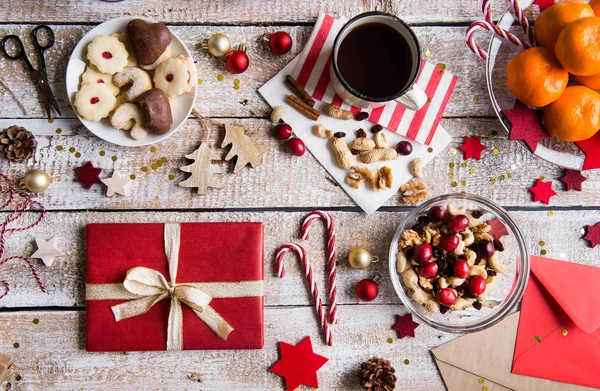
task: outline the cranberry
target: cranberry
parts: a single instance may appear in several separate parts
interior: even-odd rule
[[[90,100],[90,104],[96,104],[100,101],[98,97],[92,97]]]
[[[104,84],[104,80],[102,79],[97,79],[97,83],[102,84]]]
[[[467,216],[463,215],[456,215],[451,218],[447,225],[450,230],[457,233],[462,231],[468,227],[469,225],[469,220]]]
[[[434,207],[430,208],[427,214],[431,222],[435,223],[439,222],[443,220],[446,214],[446,209],[441,206],[432,206]]]
[[[301,156],[305,154],[306,148],[304,143],[301,139],[297,138],[292,138],[289,142],[289,149],[291,153],[297,156]]]
[[[414,248],[414,257],[416,261],[423,264],[428,262],[432,259],[433,253],[431,245],[427,243],[422,243]]]
[[[450,252],[454,251],[457,247],[459,243],[460,239],[458,235],[456,234],[450,234],[442,237],[440,243],[440,247],[445,251]]]
[[[453,269],[454,275],[459,278],[461,279],[465,279],[469,276],[470,272],[470,267],[466,260],[460,259],[458,259],[458,260],[454,262]]]
[[[422,266],[419,271],[421,275],[422,276],[426,278],[431,278],[435,276],[437,274],[438,270],[438,265],[434,262],[428,262]]]
[[[478,255],[482,258],[488,259],[494,255],[495,251],[495,247],[493,243],[493,242],[486,240],[480,240],[477,244],[477,251]]]
[[[399,142],[396,148],[397,151],[400,155],[407,156],[411,154],[413,150],[412,144],[410,142],[406,141],[402,141],[400,142]]]
[[[166,81],[168,82],[172,82],[174,77],[173,74],[167,74],[165,77]]]
[[[470,280],[469,284],[469,288],[470,292],[476,295],[480,295],[484,293],[486,289],[486,283],[484,279],[480,276],[475,276]]]
[[[444,305],[445,306],[449,306],[453,305],[456,301],[457,297],[455,292],[449,288],[443,288],[437,293],[436,297],[440,304]]]
[[[107,60],[112,58],[113,57],[112,53],[108,52],[110,51],[106,51],[102,53],[102,57]]]
[[[276,133],[279,138],[284,140],[290,138],[292,135],[292,128],[289,124],[283,123],[282,124],[278,124],[275,128]]]

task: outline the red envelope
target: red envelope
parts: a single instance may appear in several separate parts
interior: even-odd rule
[[[512,373],[585,386],[600,388],[600,377],[598,371],[600,365],[600,268],[539,257],[531,257],[531,277],[523,299],[514,355]]]

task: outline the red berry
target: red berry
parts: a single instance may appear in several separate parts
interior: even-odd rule
[[[166,81],[168,82],[172,82],[174,77],[173,74],[167,74],[165,77]]]
[[[435,223],[439,222],[443,220],[446,214],[446,209],[441,206],[433,206],[433,207],[429,209],[427,215],[431,222]]]
[[[475,276],[470,280],[469,284],[469,288],[470,292],[476,295],[480,295],[484,293],[486,289],[486,281],[480,276]]]
[[[422,243],[414,248],[414,259],[418,262],[423,264],[428,262],[432,259],[433,253],[431,245],[427,243]]]
[[[437,299],[440,303],[441,304],[445,306],[449,306],[453,305],[456,301],[457,297],[455,292],[449,288],[443,288],[437,293],[436,297]]]
[[[454,275],[460,279],[464,279],[468,277],[470,273],[470,267],[466,260],[460,259],[458,259],[458,260],[454,262],[453,269]]]
[[[92,97],[90,100],[90,104],[96,104],[100,102],[98,101],[100,101],[98,97]]]
[[[406,141],[402,141],[400,142],[399,142],[396,149],[399,154],[405,156],[407,156],[411,154],[413,150],[412,144],[410,142]]]
[[[495,248],[494,244],[490,241],[486,240],[480,240],[477,244],[477,251],[478,255],[482,258],[488,259],[493,256],[495,252]]]
[[[450,252],[454,251],[457,247],[459,243],[460,239],[458,235],[456,234],[450,234],[442,237],[440,243],[440,247],[445,251]]]
[[[372,279],[363,279],[356,285],[355,292],[358,298],[363,301],[368,302],[372,301],[377,297],[378,293],[378,287],[377,283]]]
[[[427,262],[421,267],[419,271],[421,275],[422,276],[426,278],[431,278],[435,276],[437,274],[438,270],[438,265],[434,262]]]
[[[452,231],[457,233],[462,231],[468,227],[469,225],[469,220],[467,216],[463,215],[457,215],[452,217],[448,223],[448,228]]]
[[[97,79],[97,83],[102,84],[104,84],[104,80],[100,79]]]
[[[283,140],[290,138],[292,135],[292,128],[289,124],[283,123],[279,124],[275,127],[275,131],[277,135],[280,139],[285,139]]]
[[[113,56],[111,52],[107,51],[106,51],[102,53],[102,57],[105,59],[111,59]]]
[[[305,154],[306,148],[304,143],[301,139],[297,138],[292,138],[289,142],[289,149],[291,153],[297,156],[301,156]]]

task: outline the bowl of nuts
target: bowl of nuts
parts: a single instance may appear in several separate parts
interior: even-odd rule
[[[494,325],[515,309],[525,290],[529,275],[529,257],[523,236],[517,225],[503,208],[491,201],[474,195],[461,193],[438,196],[418,206],[402,222],[396,232],[390,248],[389,256],[390,276],[395,290],[405,306],[427,325],[446,332],[462,333],[478,331]]]

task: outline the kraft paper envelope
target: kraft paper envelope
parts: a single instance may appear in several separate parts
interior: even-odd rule
[[[481,391],[484,385],[490,391],[504,391],[508,390],[523,391],[587,391],[594,390],[594,388],[580,386],[537,378],[512,374],[511,369],[519,319],[519,312],[509,316],[496,325],[486,330],[466,335],[432,350],[433,355],[444,381],[449,391]]]

